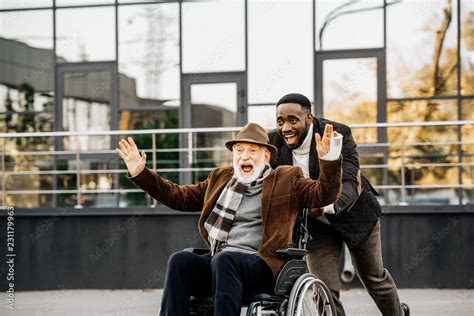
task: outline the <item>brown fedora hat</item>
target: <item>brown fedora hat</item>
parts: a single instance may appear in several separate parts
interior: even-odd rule
[[[259,145],[267,147],[271,153],[271,154],[275,154],[277,152],[277,148],[269,143],[269,139],[267,134],[264,128],[259,125],[255,123],[248,123],[243,127],[233,140],[230,140],[225,143],[225,146],[231,151],[234,144],[237,143],[250,143]]]

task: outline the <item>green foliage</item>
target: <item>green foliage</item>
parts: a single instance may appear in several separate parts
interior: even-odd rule
[[[179,123],[177,115],[178,112],[174,110],[166,110],[162,116],[161,113],[153,113],[157,115],[150,115],[150,113],[134,113],[141,116],[135,122],[132,127],[133,130],[162,129],[179,127]],[[179,167],[179,152],[174,151],[172,152],[160,152],[156,153],[156,163],[158,169],[167,168],[175,168]],[[168,149],[179,148],[179,134],[161,134],[156,136],[155,149]],[[133,138],[139,150],[150,150],[153,148],[152,143],[153,138],[151,134],[144,134],[142,135],[135,135]],[[143,193],[131,193],[127,194],[127,205],[146,205],[146,200]],[[120,184],[120,188],[136,188],[131,181],[126,178],[125,175],[121,175],[119,180]],[[171,173],[162,173],[161,175],[170,180],[176,183],[179,181],[179,172],[173,172]],[[152,168],[152,153],[147,153],[147,166]],[[120,160],[120,168],[126,168],[124,163]]]

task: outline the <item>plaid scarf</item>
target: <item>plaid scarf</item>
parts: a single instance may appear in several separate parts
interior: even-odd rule
[[[240,183],[235,176],[231,179],[221,193],[213,209],[204,224],[205,228],[208,233],[208,239],[210,244],[211,256],[218,252],[223,245],[225,244],[237,210],[242,200],[243,194],[247,189],[262,185],[263,181],[271,172],[271,168],[267,165],[263,170],[260,176],[254,181],[249,184]]]

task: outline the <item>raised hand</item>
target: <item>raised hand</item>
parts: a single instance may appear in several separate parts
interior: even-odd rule
[[[131,137],[128,137],[128,141],[124,139],[120,140],[118,144],[119,144],[120,149],[116,148],[116,150],[121,158],[123,159],[131,176],[135,176],[139,174],[145,167],[146,163],[146,155],[144,151],[140,154],[136,145]]]
[[[321,136],[317,133],[315,133],[317,152],[318,152],[318,156],[321,157],[325,156],[330,150],[331,139],[332,137],[337,135],[337,132],[333,131],[333,127],[332,124],[327,124],[325,127],[324,133],[322,139]]]

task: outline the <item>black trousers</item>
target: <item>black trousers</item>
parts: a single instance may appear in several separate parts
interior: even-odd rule
[[[189,302],[190,296],[213,296],[214,315],[239,316],[241,312],[242,298],[256,293],[272,293],[275,280],[272,272],[268,265],[257,255],[226,251],[220,252],[212,257],[199,255],[189,252],[181,251],[174,254],[169,258],[160,314],[164,316],[189,316]]]

